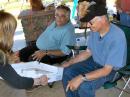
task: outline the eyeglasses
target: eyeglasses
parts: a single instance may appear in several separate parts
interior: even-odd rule
[[[91,22],[91,21],[87,22],[91,25],[95,24]]]
[[[57,17],[60,18],[66,18],[68,16],[64,15],[55,14],[56,19]]]
[[[97,18],[90,20],[92,21],[87,22],[91,25],[93,25],[96,21],[100,21],[101,19],[101,17],[97,16],[99,17],[95,17]]]

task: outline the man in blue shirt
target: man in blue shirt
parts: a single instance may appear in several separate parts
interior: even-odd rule
[[[117,13],[119,16],[120,23],[123,25],[130,27],[130,0],[116,0],[115,4],[116,2]]]
[[[69,54],[71,53],[70,49],[68,49],[66,45],[74,45],[75,43],[75,38],[74,27],[71,22],[70,19],[70,9],[67,7],[63,5],[61,5],[57,7],[55,13],[55,21],[49,26],[47,28],[39,37],[36,42],[36,45],[31,45],[33,46],[26,47],[19,51],[20,62],[21,61],[22,61],[26,62],[32,60],[36,60],[41,62],[50,64],[59,63],[66,59]]]
[[[86,22],[87,27],[89,27],[91,31],[89,37],[88,43],[87,44],[88,48],[84,51],[82,52],[74,58],[67,62],[61,66],[65,67],[63,74],[63,86],[66,92],[66,97],[95,97],[95,94],[96,90],[100,88],[105,82],[112,81],[115,75],[116,71],[124,66],[126,62],[127,47],[126,43],[126,39],[123,31],[115,25],[110,23],[106,15],[107,13],[106,5],[104,1],[106,0],[101,1],[103,0],[79,0],[78,11],[80,12],[79,17],[81,22]],[[85,13],[81,13],[83,12],[82,8],[84,8]]]

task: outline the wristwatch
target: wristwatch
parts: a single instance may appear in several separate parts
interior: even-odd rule
[[[85,74],[81,74],[82,76],[82,80],[85,81],[89,81],[86,77],[86,75]]]

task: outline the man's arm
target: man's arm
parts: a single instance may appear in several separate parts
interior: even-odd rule
[[[66,55],[60,50],[48,50],[46,51],[47,55],[48,55],[61,56]]]
[[[94,80],[108,75],[109,73],[110,75],[110,71],[111,72],[113,67],[110,65],[105,65],[103,68],[99,69],[96,70],[89,73],[85,74],[87,79],[90,80]]]
[[[105,65],[103,68],[93,71],[89,73],[85,74],[86,79],[89,81],[97,79],[108,75],[112,70],[112,66],[110,65]],[[77,76],[70,81],[68,83],[66,90],[70,89],[72,91],[77,90],[77,89],[79,86],[83,81],[83,76],[81,75],[79,75]]]
[[[83,61],[87,59],[91,56],[91,51],[88,49],[82,52],[74,58],[73,58],[67,62],[62,65],[63,67],[67,67],[75,63]]]

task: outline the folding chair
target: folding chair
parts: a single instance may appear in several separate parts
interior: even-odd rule
[[[67,47],[71,50],[72,54],[72,57],[75,57],[75,55],[80,54],[78,53],[82,50],[86,50],[87,46],[76,46],[72,45],[74,46],[70,45],[67,45]]]
[[[121,91],[118,97],[121,97],[124,92],[128,93],[129,94],[130,94],[127,90],[126,92],[126,88],[130,89],[130,84],[129,86],[130,80],[130,27],[125,26],[118,23],[113,23],[115,24],[121,28],[124,32],[126,36],[127,42],[127,62],[126,66],[125,66],[117,71],[117,75],[116,73],[114,80],[113,78],[113,81],[109,82],[107,82],[103,85],[104,89],[108,89],[114,87],[118,89]],[[119,80],[122,79],[123,80],[125,84],[123,88],[121,89],[115,86],[117,86],[118,79]]]

